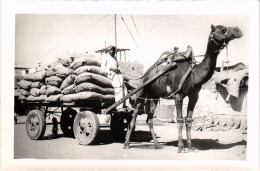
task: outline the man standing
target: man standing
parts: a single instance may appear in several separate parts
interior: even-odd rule
[[[108,79],[109,77],[112,81],[112,85],[114,89],[115,100],[116,102],[120,100],[122,98],[127,95],[127,90],[125,86],[123,80],[124,82],[123,77],[118,67],[118,63],[115,56],[116,54],[116,47],[114,46],[110,46],[106,48],[106,52],[105,55],[102,56],[102,59],[101,68],[105,70],[108,74]],[[125,102],[125,103],[126,104],[122,103],[115,108],[120,112],[124,112],[126,110],[125,107],[130,107],[129,99],[128,98]]]

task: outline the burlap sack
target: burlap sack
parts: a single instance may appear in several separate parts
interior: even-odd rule
[[[26,100],[29,101],[35,102],[42,101],[46,100],[47,96],[45,95],[41,95],[37,97],[31,95],[27,97]]]
[[[96,66],[92,66],[86,65],[88,66],[82,66],[76,69],[74,72],[76,75],[80,75],[81,73],[88,72],[93,73],[107,77],[105,76],[107,76],[107,72],[106,72],[102,69],[101,68],[101,67]]]
[[[73,70],[69,68],[65,67],[62,65],[60,66],[58,66],[60,67],[55,69],[56,76],[60,77],[61,78],[65,78],[72,73],[73,73]]]
[[[21,100],[26,100],[26,96],[20,95],[19,95],[18,99]]]
[[[27,97],[30,93],[27,91],[23,89],[18,89],[18,92],[22,95]]]
[[[114,102],[114,95],[104,95],[94,92],[82,92],[75,94],[78,96],[75,96],[75,100],[77,101],[81,101],[96,100],[100,100],[105,101]]]
[[[37,72],[29,74],[28,74],[25,76],[24,77],[25,80],[32,81],[42,81],[46,76],[46,71],[44,70]]]
[[[42,85],[40,89],[40,94],[42,95],[46,95],[46,91],[47,89],[46,85]]]
[[[63,66],[68,67],[71,63],[69,59],[61,59],[61,61],[60,61]]]
[[[111,80],[108,78],[101,75],[99,75],[92,73],[83,73],[79,75],[78,75],[75,81],[75,82],[77,85],[84,82],[88,82],[98,85],[102,87],[107,87],[105,88],[111,87],[112,89],[112,80]]]
[[[114,89],[112,88],[103,88],[97,85],[90,83],[85,82],[83,83],[82,83],[76,86],[75,89],[76,93],[82,92],[86,91],[95,92],[105,95],[106,94],[112,94],[113,96],[114,92]]]
[[[32,88],[30,91],[30,95],[31,95],[36,97],[41,95],[40,90],[41,89],[36,88]]]
[[[38,81],[36,82],[32,82],[31,87],[32,88],[42,88],[40,87],[44,84]]]
[[[64,89],[63,89],[61,93],[65,95],[70,94],[75,94],[76,93],[75,88],[75,84],[73,84],[69,86]]]
[[[76,100],[77,94],[66,94],[68,95],[64,95],[59,99],[63,102],[67,102],[68,103],[77,101]]]
[[[60,94],[61,92],[61,90],[57,87],[53,86],[49,86],[48,88],[47,86],[46,94],[47,96]]]
[[[54,71],[51,69],[50,69],[46,71],[46,77],[56,76],[54,75],[56,75],[55,71]]]
[[[80,67],[83,66],[88,65],[101,66],[101,60],[98,58],[86,56],[87,57],[81,57],[76,59],[71,63],[70,68],[73,68],[75,70]]]
[[[45,101],[50,102],[60,102],[60,98],[64,95],[62,94],[59,94],[55,95],[51,95],[48,97],[47,98]]]
[[[30,81],[22,80],[18,82],[18,86],[22,88],[22,89],[29,90],[31,87],[31,83],[33,82]]]
[[[241,120],[241,124],[240,129],[245,130],[247,129],[247,119],[245,118]]]
[[[50,85],[58,87],[60,87],[61,83],[62,85],[63,80],[60,78],[56,76],[52,76],[50,77],[49,77],[45,79],[45,83],[46,85]]]
[[[62,83],[60,87],[61,91],[62,90],[71,85],[74,84],[75,78],[76,80],[76,75],[72,74],[68,76]]]

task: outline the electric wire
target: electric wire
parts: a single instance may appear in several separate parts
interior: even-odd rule
[[[138,48],[139,48],[139,47],[131,32],[123,17],[122,16],[121,14],[120,16],[121,18],[128,30],[133,40]]]
[[[138,36],[143,47],[143,43],[138,30],[134,19],[131,13],[131,18],[136,29],[137,33]]]

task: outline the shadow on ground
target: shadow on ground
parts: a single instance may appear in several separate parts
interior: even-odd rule
[[[192,139],[192,142],[195,148],[197,148],[199,150],[203,150],[220,149],[228,149],[236,146],[243,145],[247,145],[247,142],[244,140],[234,143],[221,143],[217,140],[219,139]],[[164,146],[173,146],[177,147],[178,145],[178,140],[170,142],[165,142]],[[184,142],[185,146],[187,146],[187,142],[185,139]]]

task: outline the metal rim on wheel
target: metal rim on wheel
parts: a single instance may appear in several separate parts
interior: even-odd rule
[[[26,121],[26,128],[27,134],[31,139],[36,140],[42,138],[45,132],[46,127],[45,118],[43,114],[40,110],[33,110],[28,113]]]
[[[99,132],[99,122],[98,118],[95,113],[88,111],[84,111],[86,112],[81,112],[77,114],[74,120],[74,123],[73,128],[75,137],[81,145],[86,145],[93,144],[96,140],[97,136]]]

